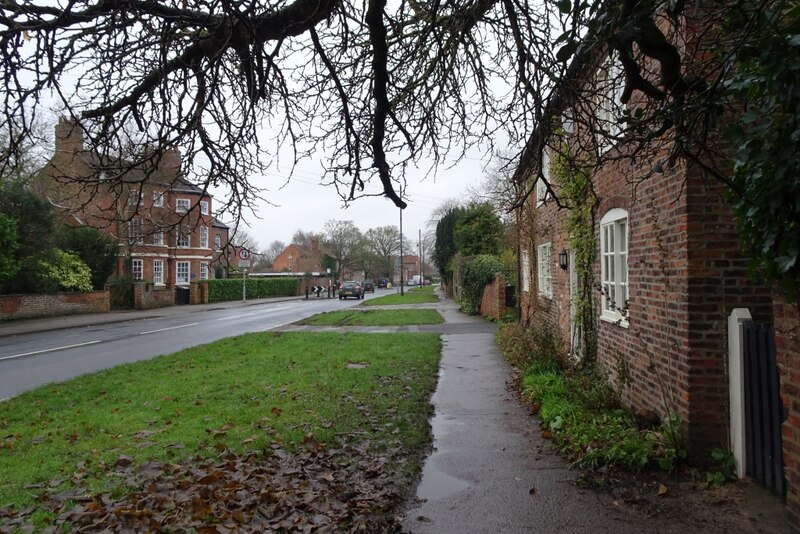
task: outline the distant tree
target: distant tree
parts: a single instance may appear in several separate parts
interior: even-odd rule
[[[374,257],[370,277],[383,276],[391,277],[394,271],[395,258],[399,255],[400,249],[400,233],[398,227],[390,225],[369,229],[365,234],[366,247]]]
[[[0,212],[0,243],[4,244],[0,248],[0,288],[8,280],[16,275],[20,266],[16,253],[18,248],[18,237],[16,221],[4,214]]]
[[[361,231],[350,221],[329,220],[325,225],[324,230],[324,243],[327,254],[331,256],[336,262],[336,272],[341,273],[344,269],[352,268],[361,247],[363,238]]]
[[[101,290],[114,271],[118,256],[118,246],[115,240],[97,229],[86,227],[73,227],[61,224],[56,236],[56,245],[61,249],[76,255],[90,268],[92,287],[96,290]]]
[[[57,286],[46,286],[41,283],[42,278],[37,274],[40,270],[40,260],[47,255],[54,245],[54,217],[50,203],[27,190],[25,179],[4,181],[0,186],[0,214],[15,224],[15,241],[4,241],[3,246],[14,250],[12,261],[18,268],[16,275],[8,278],[0,286],[0,291],[7,293],[22,293],[50,291],[57,290]]]
[[[297,245],[304,250],[311,250],[314,241],[320,242],[324,241],[325,237],[323,234],[312,232],[308,232],[298,229],[293,235],[291,243]]]
[[[262,258],[270,267],[273,265],[276,258],[280,253],[284,251],[286,247],[285,243],[279,240],[275,240],[270,243],[266,248],[261,251]]]
[[[336,260],[328,254],[323,254],[320,259],[320,266],[326,273],[329,268],[330,270],[330,275],[334,278],[338,278],[339,274],[337,270]]]
[[[456,223],[462,209],[457,207],[453,207],[438,221],[436,228],[436,236],[433,260],[444,282],[449,283],[452,279],[453,275],[453,271],[451,263],[452,259],[458,251],[455,235],[456,227]]]
[[[0,189],[0,212],[17,222],[18,244],[17,257],[21,259],[32,256],[53,247],[54,237],[53,233],[54,221],[53,206],[46,200],[29,191],[24,180],[5,181]]]
[[[460,212],[456,220],[454,234],[456,247],[463,256],[472,256],[484,254],[495,255],[499,254],[502,248],[504,229],[501,221],[489,202],[471,204]]]
[[[259,253],[258,244],[255,238],[245,230],[239,229],[235,229],[229,239],[229,243],[234,246],[246,248],[252,253],[256,254]]]
[[[506,151],[498,151],[494,157],[492,165],[478,186],[468,186],[468,193],[475,203],[488,202],[504,223],[512,223],[515,216],[513,211],[521,196],[521,185],[513,180],[513,176],[517,161],[513,153]]]

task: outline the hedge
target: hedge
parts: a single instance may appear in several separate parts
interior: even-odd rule
[[[251,299],[284,296],[294,296],[298,294],[298,278],[248,278],[246,282],[246,298]],[[209,303],[228,301],[241,300],[243,295],[242,279],[211,279],[209,283]]]

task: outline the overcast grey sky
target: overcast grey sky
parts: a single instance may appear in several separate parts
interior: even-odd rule
[[[264,195],[275,206],[262,202],[256,216],[244,215],[249,227],[243,229],[255,239],[261,249],[278,239],[289,245],[294,232],[299,229],[309,232],[322,232],[326,222],[333,219],[350,220],[362,231],[381,226],[392,225],[399,226],[400,210],[389,200],[383,197],[368,197],[358,199],[345,208],[335,189],[320,184],[321,170],[314,172],[314,163],[305,160],[295,172],[290,182],[285,185],[286,175],[276,171],[254,181],[267,190]],[[437,173],[426,177],[424,168],[417,171],[409,170],[408,184],[404,197],[409,205],[403,212],[403,233],[414,242],[418,240],[419,230],[426,231],[426,224],[435,209],[448,199],[467,200],[467,187],[477,187],[484,177],[487,160],[480,160],[480,152],[465,159],[452,168],[440,168]],[[377,181],[366,186],[366,191],[380,191]]]

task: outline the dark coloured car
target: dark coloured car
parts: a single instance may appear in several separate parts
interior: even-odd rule
[[[364,292],[370,292],[374,293],[374,285],[372,280],[371,279],[367,279],[362,282],[362,287]]]
[[[362,285],[354,281],[345,281],[342,285],[339,291],[339,300],[351,297],[358,299],[363,299],[364,295]]]
[[[380,289],[385,289],[389,283],[389,279],[384,277],[385,278],[379,278],[377,283],[377,287]]]

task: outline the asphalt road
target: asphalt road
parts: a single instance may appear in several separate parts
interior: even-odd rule
[[[270,330],[322,312],[358,305],[362,301],[312,298],[308,300],[294,300],[235,308],[194,311],[188,305],[184,314],[27,334],[2,338],[0,349],[0,399],[5,399],[47,383],[64,381],[80,375],[126,363],[149,359],[159,355],[172,353],[182,349],[245,333]],[[366,299],[381,295],[381,291],[366,295]]]

